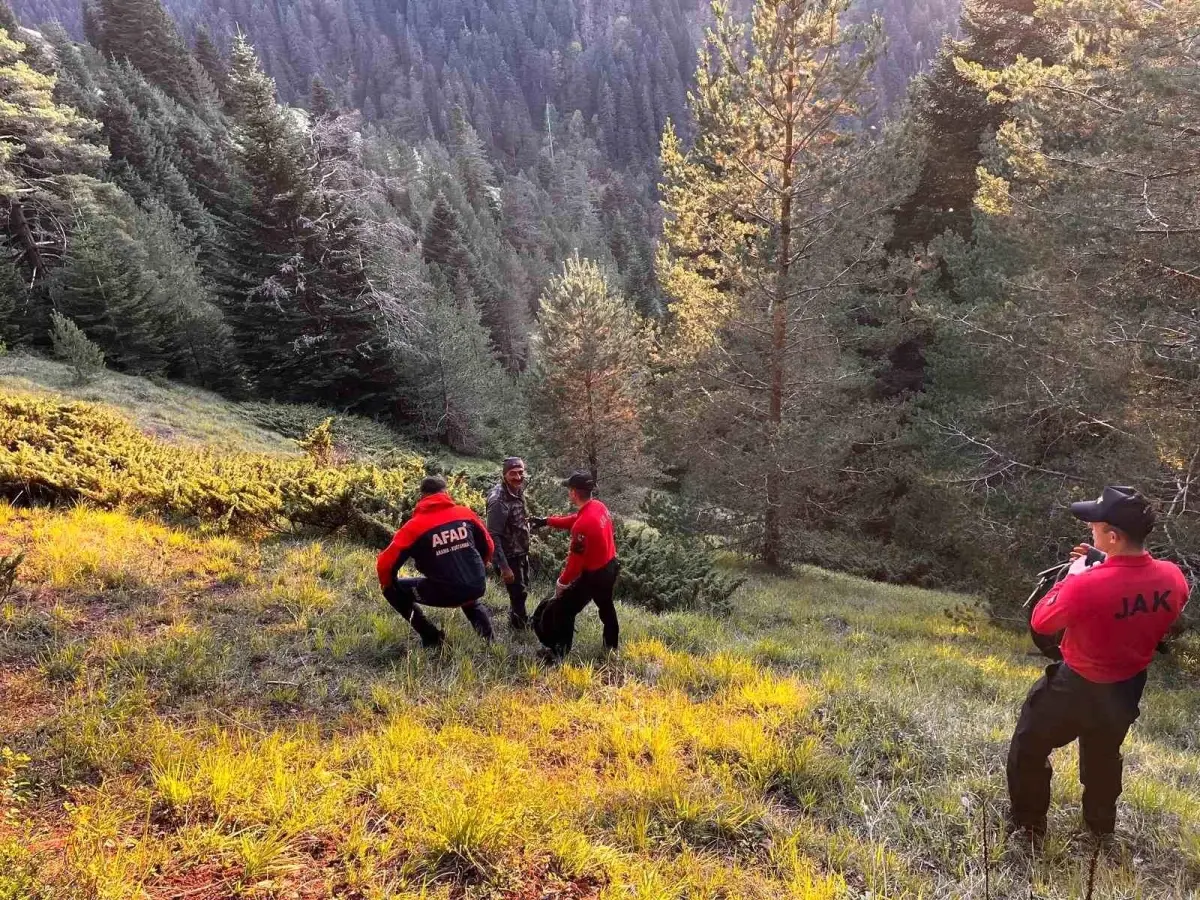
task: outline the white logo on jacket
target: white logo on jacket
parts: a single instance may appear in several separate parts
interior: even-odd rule
[[[465,524],[458,528],[450,529],[445,529],[432,535],[432,546],[435,548],[443,546],[452,542],[462,542],[468,540],[470,532],[469,526]]]

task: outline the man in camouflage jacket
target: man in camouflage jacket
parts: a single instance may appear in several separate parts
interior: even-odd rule
[[[529,566],[530,528],[525,496],[526,471],[523,460],[515,456],[504,459],[501,482],[489,492],[487,499],[486,524],[495,544],[494,565],[504,582],[510,599],[510,626],[517,631],[528,627],[527,602],[529,579]]]

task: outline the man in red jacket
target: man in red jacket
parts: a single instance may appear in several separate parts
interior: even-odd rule
[[[456,504],[448,494],[445,480],[435,476],[424,479],[420,487],[421,498],[416,505],[413,515],[398,531],[389,547],[377,559],[377,572],[385,599],[414,627],[426,648],[436,648],[444,642],[444,633],[427,619],[416,604],[444,608],[460,608],[478,634],[490,642],[494,634],[489,615],[481,600],[486,590],[486,567],[493,554],[493,542],[482,522],[471,509]],[[423,578],[397,578],[397,571],[410,558]]]
[[[1085,825],[1093,833],[1102,837],[1113,833],[1122,774],[1121,744],[1139,713],[1139,704],[1156,647],[1178,619],[1188,598],[1188,583],[1179,568],[1170,562],[1153,559],[1143,546],[1156,521],[1150,504],[1134,488],[1109,486],[1097,500],[1072,503],[1073,515],[1091,525],[1093,547],[1106,555],[1104,561],[1069,576],[1040,600],[1033,613],[1032,628],[1041,635],[1065,631],[1061,642],[1062,662],[1052,663],[1027,695],[1008,751],[1007,776],[1011,804],[1010,827],[1036,839],[1045,832],[1051,785],[1050,752],[1078,739]],[[1074,559],[1085,555],[1091,547],[1083,543],[1071,553]]]
[[[556,601],[561,604],[564,613],[561,626],[549,640],[548,649],[552,655],[561,658],[569,652],[573,641],[575,616],[590,602],[595,602],[603,627],[603,639],[606,650],[616,651],[619,640],[619,625],[613,601],[613,593],[619,568],[611,518],[606,506],[593,496],[596,486],[590,472],[580,471],[572,474],[564,483],[577,512],[571,515],[531,519],[531,525],[570,530],[571,536],[567,562],[556,584]]]

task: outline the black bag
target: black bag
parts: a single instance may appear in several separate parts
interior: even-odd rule
[[[532,614],[530,623],[535,635],[544,646],[555,651],[567,643],[564,636],[574,629],[574,618],[567,609],[562,599],[552,595],[539,603]]]

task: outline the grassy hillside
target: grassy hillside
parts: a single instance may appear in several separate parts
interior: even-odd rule
[[[502,632],[496,646],[482,646],[458,614],[436,613],[449,628],[450,650],[428,655],[378,595],[370,552],[349,543],[186,525],[88,506],[24,509],[0,503],[0,555],[17,547],[26,553],[0,613],[0,898],[187,898],[719,898],[1084,897],[1091,846],[1078,832],[1079,796],[1074,751],[1059,755],[1050,837],[1040,854],[1002,840],[1003,755],[1018,703],[1040,668],[1022,636],[944,611],[961,597],[881,586],[809,569],[787,580],[752,576],[730,620],[622,608],[623,649],[614,659],[601,658],[595,614],[585,612],[573,659],[558,669],[539,664],[532,639]],[[1200,667],[1192,650],[1157,663],[1131,740],[1119,838],[1096,862],[1094,897],[1188,898],[1200,889]]]

